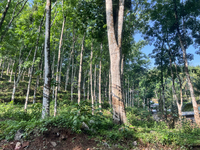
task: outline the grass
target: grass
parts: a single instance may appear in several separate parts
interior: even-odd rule
[[[53,118],[54,101],[51,101],[50,106],[51,117],[41,120],[41,112],[42,104],[40,103],[42,98],[42,89],[40,86],[37,95],[38,103],[34,104],[31,104],[32,96],[30,96],[30,101],[26,113],[23,108],[24,106],[25,96],[26,92],[27,82],[20,83],[15,96],[16,100],[14,104],[10,102],[11,92],[13,84],[4,80],[0,83],[0,89],[5,92],[0,94],[0,101],[4,101],[0,105],[0,140],[5,139],[12,141],[17,130],[22,129],[25,131],[24,138],[29,138],[30,133],[36,130],[41,134],[49,129],[49,127],[56,127],[60,128],[63,127],[68,128],[77,133],[85,132],[92,137],[95,137],[99,141],[106,141],[110,145],[118,145],[118,147],[129,149],[133,147],[132,142],[135,141],[140,141],[140,144],[146,145],[150,144],[157,145],[164,145],[169,146],[175,149],[182,147],[187,149],[193,146],[200,146],[200,130],[197,126],[192,126],[191,123],[183,119],[174,129],[170,129],[167,123],[163,121],[159,122],[154,121],[150,112],[146,109],[136,107],[132,108],[128,107],[126,111],[129,122],[131,125],[127,126],[114,124],[112,120],[112,112],[107,101],[104,101],[102,113],[96,108],[95,115],[91,115],[91,103],[86,101],[82,101],[80,106],[75,103],[70,101],[70,92],[59,92],[58,97],[59,97],[58,104],[58,115]],[[87,131],[82,129],[82,122],[85,122],[91,130]],[[74,94],[74,99],[76,100],[77,94]],[[92,119],[95,123],[90,123]]]

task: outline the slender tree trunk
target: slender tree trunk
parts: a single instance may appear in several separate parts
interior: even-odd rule
[[[94,99],[97,107],[97,105],[96,92],[96,82],[97,84],[96,77],[96,64],[95,64],[94,77],[94,91],[93,95],[94,93]]]
[[[73,101],[73,91],[74,77],[74,54],[72,54],[72,65],[71,78],[71,101]]]
[[[70,54],[69,62],[68,60],[69,63],[67,67],[66,77],[65,84],[65,90],[66,92],[67,88],[69,77],[69,73],[71,62],[72,51]]]
[[[86,94],[85,90],[86,88],[86,84],[85,79],[87,74],[87,70],[84,75],[83,87],[84,97],[84,102],[85,100]]]
[[[17,68],[15,72],[14,83],[13,90],[11,100],[12,101],[14,102],[14,98],[16,89],[18,85],[20,79],[23,73],[24,70],[25,69],[20,66],[21,62],[22,64],[21,57],[21,53],[23,46],[20,50],[20,52],[19,61],[17,66],[19,70],[18,77],[16,80],[17,70]],[[25,58],[25,63],[27,61],[32,51],[32,48],[29,52],[29,53],[26,59]]]
[[[59,68],[61,64],[60,62],[61,52],[62,43],[64,30],[66,20],[66,16],[64,16],[63,21],[61,34],[60,39],[59,45],[58,56],[57,64],[56,75],[56,83],[59,84],[58,81],[59,83]],[[57,99],[58,89],[58,85],[56,85],[55,88],[55,97],[54,112],[54,116],[58,115],[57,114]]]
[[[67,67],[66,79],[65,84],[65,92],[67,89],[69,77],[69,72],[72,59],[72,57],[74,53],[75,44],[76,40],[74,29],[73,30],[73,42],[72,49],[69,60],[69,63]]]
[[[100,56],[99,69],[99,103],[100,113],[101,111],[101,66],[102,68],[101,63],[101,58],[102,48],[103,50],[102,46],[103,48],[102,44],[101,42],[101,47],[100,52],[101,50]]]
[[[11,1],[12,0],[8,0],[6,7],[2,15],[0,22],[0,31],[1,29],[2,25],[4,21],[9,8]]]
[[[74,88],[75,80],[74,81],[76,74],[76,66],[74,66],[74,71],[73,78],[72,82],[73,80],[71,90],[71,101],[73,101],[73,92]]]
[[[171,54],[170,55],[171,52],[170,51],[168,52],[169,56],[170,66],[172,81],[172,90],[174,97],[176,101],[177,106],[178,108],[179,118],[181,118],[182,114],[180,105],[178,101],[178,98],[176,92],[174,81],[174,74],[172,69],[172,65]]]
[[[13,61],[11,72],[9,82],[13,81],[12,80],[13,71],[15,63],[15,59],[14,62]]]
[[[80,60],[79,71],[78,87],[78,104],[80,104],[81,98],[81,83],[82,69],[82,63],[83,59],[82,61],[83,57],[84,45],[85,35],[84,33],[82,44],[80,56]]]
[[[0,68],[2,64],[2,57],[0,60]]]
[[[90,78],[91,92],[92,106],[92,115],[94,115],[94,101],[93,91],[93,87],[92,83],[93,85],[92,76],[92,66],[93,52],[93,42],[91,46],[91,51],[90,64]]]
[[[109,71],[109,93],[108,91],[109,97],[109,102],[111,109],[112,107],[112,93],[111,89],[112,91],[112,86],[111,73],[110,68]]]
[[[88,74],[88,82],[87,95],[87,100],[89,100],[89,92],[90,88],[89,90],[90,80],[90,76]],[[90,72],[87,73],[90,74]]]
[[[54,71],[55,59],[55,50],[53,56],[52,69],[52,77],[51,77],[53,80],[54,76]]]
[[[29,80],[27,89],[27,93],[25,102],[24,109],[26,112],[28,103],[30,90],[31,85],[32,77],[34,67],[35,59],[36,61],[36,56],[38,48],[40,35],[43,22],[45,14],[45,11],[42,18],[42,19],[39,26],[37,40],[36,41],[36,45],[34,53],[33,60],[31,68],[29,68],[29,72],[30,70],[29,75]]]
[[[34,93],[33,100],[33,104],[35,104],[36,100],[37,89],[39,84],[39,75],[37,75],[36,84],[35,83]],[[39,69],[40,63],[38,66],[38,71]],[[41,61],[40,60],[40,62],[41,62]]]
[[[42,115],[42,119],[50,115],[50,97],[51,79],[51,73],[50,56],[50,32],[51,14],[51,0],[46,0],[46,19],[45,30],[45,34],[44,57],[44,61],[45,67],[44,74],[45,74],[43,90],[43,98]]]
[[[112,88],[112,94],[113,114],[113,119],[115,123],[120,123],[126,124],[127,122],[127,120],[125,110],[124,102],[122,98],[121,76],[121,47],[122,29],[123,25],[124,9],[124,0],[120,0],[119,3],[119,9],[117,21],[118,29],[117,31],[114,30],[113,11],[113,9],[112,0],[106,0],[106,12],[108,36],[109,48],[110,56],[111,68]],[[117,37],[117,41],[116,39],[115,37]]]
[[[6,58],[3,62],[3,64],[1,73],[1,77],[2,79],[3,75],[5,64]]]
[[[184,62],[185,72],[188,83],[189,88],[192,101],[194,113],[195,122],[199,125],[197,126],[200,126],[200,119],[199,114],[198,107],[195,96],[193,87],[190,77],[188,69],[188,64],[186,54],[186,49],[184,45],[185,41],[185,39],[182,39],[182,38],[179,27],[178,13],[177,10],[176,1],[174,0],[174,7],[175,15],[176,23],[176,27],[179,39],[179,40],[183,54],[183,58]]]
[[[59,76],[58,87],[58,91],[62,90],[61,89],[61,77],[62,69],[62,65],[63,57],[61,55],[60,65]]]
[[[176,73],[179,79],[180,89],[180,94],[181,104],[179,104],[178,99],[176,92],[174,81],[174,74],[172,68],[172,62],[171,58],[172,56],[169,43],[168,42],[169,51],[168,51],[170,63],[170,67],[172,80],[172,90],[174,97],[175,98],[178,109],[179,118],[181,118],[182,114],[182,105],[183,101],[182,96],[182,85],[181,80],[178,74],[176,65],[175,63]]]
[[[8,60],[7,72],[6,70],[6,75],[8,75],[10,67],[11,63],[12,65],[12,60],[11,58],[9,62]]]

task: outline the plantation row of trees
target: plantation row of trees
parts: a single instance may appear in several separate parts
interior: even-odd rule
[[[181,1],[175,0],[167,0],[163,2],[155,0],[148,2],[144,0],[133,1],[129,0],[87,0],[83,1],[77,0],[48,0],[45,2],[41,0],[9,0],[0,3],[0,33],[1,37],[0,44],[0,55],[1,79],[5,74],[10,76],[9,82],[13,82],[13,91],[11,97],[11,101],[15,102],[15,94],[19,84],[25,74],[29,76],[24,104],[24,110],[27,110],[30,97],[33,104],[42,100],[37,98],[38,88],[43,77],[43,98],[42,119],[49,115],[50,100],[54,101],[54,116],[57,116],[57,105],[60,100],[58,94],[63,92],[69,95],[72,102],[80,103],[80,101],[87,100],[91,100],[92,112],[99,107],[100,112],[102,108],[102,104],[108,102],[113,111],[113,118],[115,123],[127,123],[125,107],[132,107],[137,106],[150,107],[150,101],[152,97],[157,98],[159,103],[159,110],[163,115],[167,116],[167,109],[177,107],[179,116],[181,116],[184,98],[192,101],[196,123],[200,124],[198,108],[196,98],[199,94],[199,76],[195,73],[189,72],[188,60],[192,60],[192,54],[186,53],[187,48],[191,45],[199,46],[199,2],[194,0]],[[155,69],[149,69],[150,59],[140,50],[147,44],[154,44],[155,48],[150,56],[155,59]],[[134,35],[139,32],[144,35],[145,41],[135,42]],[[35,91],[30,95],[31,87]],[[196,67],[197,73],[200,67]]]

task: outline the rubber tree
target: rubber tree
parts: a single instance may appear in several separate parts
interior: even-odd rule
[[[50,32],[51,14],[51,0],[46,0],[46,15],[45,32],[45,37],[44,54],[44,74],[45,79],[44,77],[43,95],[42,115],[42,119],[50,115],[50,97],[51,79],[51,73],[50,56]]]
[[[110,57],[111,74],[112,86],[112,95],[113,115],[113,119],[115,123],[117,123],[121,124],[121,123],[125,124],[127,123],[127,119],[125,109],[124,102],[122,98],[123,93],[122,95],[121,78],[121,47],[123,22],[124,12],[124,0],[119,0],[119,9],[118,13],[117,22],[116,21],[114,25],[113,12],[113,5],[112,0],[106,0],[106,10],[107,30],[108,38]],[[113,28],[116,26],[117,24],[117,28]]]

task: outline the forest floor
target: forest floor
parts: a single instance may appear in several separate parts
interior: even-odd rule
[[[109,146],[108,145],[105,140],[101,141],[94,137],[91,137],[84,133],[79,134],[75,133],[73,133],[69,130],[65,128],[53,128],[51,129],[50,129],[42,135],[38,136],[36,136],[32,135],[29,140],[15,140],[11,141],[3,140],[0,141],[0,150],[108,150],[106,149],[113,150],[123,150],[121,149],[132,150],[170,150],[174,149],[175,150],[181,150],[182,148],[180,147],[166,146],[154,144],[150,144],[150,143],[146,144],[138,143],[138,145],[137,146],[133,146],[133,148],[123,147],[125,148],[118,148],[115,143],[115,145]],[[193,147],[194,150],[199,150],[200,148],[200,147]]]
[[[163,121],[155,121],[151,113],[147,109],[143,109],[143,107],[126,108],[126,112],[131,126],[117,125],[113,124],[111,110],[109,105],[106,101],[102,106],[103,110],[101,116],[98,112],[93,116],[91,116],[90,103],[83,104],[81,108],[74,103],[71,103],[70,98],[70,92],[59,92],[58,110],[59,114],[57,117],[53,117],[53,100],[51,103],[51,117],[46,120],[40,120],[41,114],[42,86],[42,80],[41,80],[37,95],[37,103],[33,105],[32,103],[34,86],[32,86],[30,93],[30,99],[27,112],[24,111],[23,106],[25,99],[28,77],[25,75],[25,80],[19,83],[19,86],[16,91],[15,104],[10,103],[12,91],[13,82],[8,82],[9,76],[4,76],[0,80],[0,150],[21,150],[25,149],[30,150],[105,150],[109,149],[114,150],[174,150],[189,149],[200,150],[200,129],[195,127],[193,128],[187,121],[183,121],[182,126],[173,129],[169,127],[167,123]],[[92,128],[97,132],[88,132],[77,127],[73,121],[80,122],[94,120],[95,124],[89,124],[87,125]],[[14,140],[15,134],[21,129],[25,130],[24,131],[23,137],[18,140]],[[86,111],[82,116],[76,111]],[[74,99],[77,100],[77,95],[74,95]],[[70,119],[71,116],[74,119]],[[85,119],[82,118],[84,115]]]

